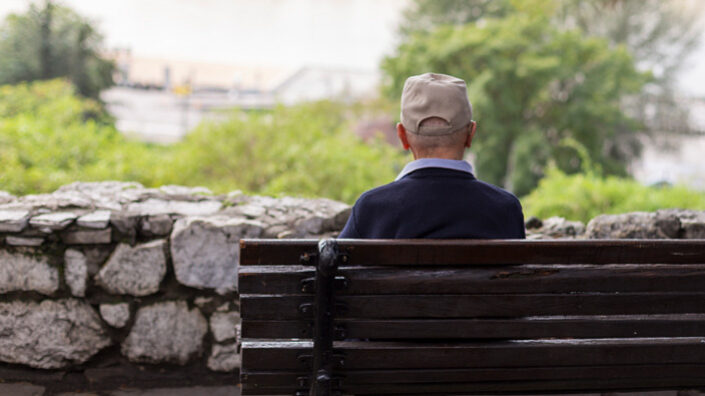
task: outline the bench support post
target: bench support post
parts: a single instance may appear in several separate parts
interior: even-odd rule
[[[315,282],[314,327],[314,340],[312,374],[311,396],[329,396],[333,394],[333,349],[335,308],[334,283],[339,263],[339,251],[336,239],[328,239],[319,241],[319,251]]]

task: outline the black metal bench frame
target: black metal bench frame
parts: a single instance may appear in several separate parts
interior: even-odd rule
[[[356,246],[387,246],[387,256],[395,257],[390,261],[398,262],[406,256],[409,263],[417,265],[454,264],[465,264],[468,258],[444,252],[444,248],[461,245],[471,245],[475,254],[471,261],[475,264],[493,264],[498,252],[511,246],[511,252],[502,252],[503,260],[511,262],[513,257],[521,264],[555,262],[557,257],[563,257],[562,263],[571,264],[571,251],[576,245],[595,250],[590,264],[606,264],[622,262],[638,263],[654,263],[705,264],[705,240],[687,241],[622,240],[618,241],[470,241],[340,241],[346,249],[340,249],[338,239],[319,240],[316,251],[309,251],[313,241],[242,240],[242,258],[247,264],[270,263],[277,258],[268,257],[268,247],[274,245],[283,246],[289,244],[296,251],[303,250],[299,260],[301,264],[315,267],[315,277],[303,279],[300,284],[301,293],[314,293],[313,303],[304,303],[299,306],[300,314],[313,317],[312,337],[313,341],[312,356],[300,355],[299,359],[310,360],[310,376],[298,378],[298,388],[309,388],[296,391],[297,396],[309,395],[326,396],[340,394],[340,379],[335,376],[334,366],[339,365],[344,357],[337,354],[333,347],[333,341],[346,338],[345,328],[336,327],[335,317],[347,308],[335,299],[336,291],[347,287],[348,280],[338,274],[338,268],[351,262],[354,256],[356,265],[373,262],[377,265],[385,265],[385,256],[367,257],[355,257]],[[247,382],[247,372],[243,371],[243,382]],[[409,248],[429,245],[423,250]]]

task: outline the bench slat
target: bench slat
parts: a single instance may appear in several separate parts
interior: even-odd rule
[[[563,367],[496,368],[448,369],[368,370],[347,370],[343,380],[344,384],[423,383],[473,382],[539,380],[574,379],[599,379],[642,378],[705,377],[705,364],[680,364],[671,366],[647,365],[585,366]],[[300,377],[308,377],[309,373],[305,371],[243,371],[241,376],[243,383],[253,385],[268,384],[275,387],[284,386],[294,387]]]
[[[504,295],[388,295],[366,296],[340,296],[335,300],[346,304],[347,310],[335,316],[339,318],[466,318],[489,317],[514,317],[556,315],[596,315],[643,314],[705,313],[705,293],[627,293],[603,294],[587,293],[585,294],[526,294]],[[255,319],[265,319],[282,320],[304,318],[298,309],[303,304],[312,302],[312,296],[288,295],[278,295],[270,296],[241,294],[240,298],[241,306],[241,317],[246,320]]]
[[[670,390],[675,388],[684,389],[699,387],[705,385],[705,379],[701,377],[676,377],[672,378],[640,378],[574,380],[490,382],[478,383],[439,383],[395,384],[356,385],[344,386],[342,390],[344,394],[370,395],[389,394],[414,395],[427,395],[472,394],[492,392],[524,393],[538,391],[541,393],[566,391],[571,392],[598,392],[611,390],[632,391],[655,390],[653,389]],[[242,395],[291,395],[293,391],[301,388],[283,387],[253,388],[247,384],[243,384]]]
[[[705,361],[705,337],[685,338],[558,340],[529,340],[523,341],[448,343],[372,342],[341,341],[334,344],[334,350],[344,353],[344,366],[346,370],[408,369],[485,368],[569,366],[587,365],[594,366],[654,364],[668,365],[677,364],[700,364]],[[311,354],[312,342],[283,341],[279,342],[260,342],[243,340],[242,347],[243,367],[250,371],[267,370],[305,370],[307,365],[299,359],[299,355]]]
[[[479,264],[488,265],[521,264],[586,264],[638,263],[669,264],[705,263],[705,240],[579,240],[573,241],[479,240],[343,240],[337,240],[340,250],[349,254],[348,265],[444,265],[458,265]],[[298,265],[301,254],[316,252],[317,240],[253,240],[245,239],[241,241],[240,265]]]
[[[375,294],[501,294],[531,291],[537,293],[588,292],[701,291],[705,290],[705,264],[669,265],[607,265],[603,266],[585,265],[529,265],[498,267],[402,269],[392,269],[388,267],[344,267],[339,270],[339,274],[348,280],[348,288],[335,292],[340,295]],[[311,267],[299,266],[247,266],[240,268],[239,291],[243,294],[271,294],[273,290],[280,294],[301,294],[301,280],[314,277],[315,272]]]
[[[483,339],[513,339],[553,337],[578,338],[665,337],[682,337],[705,336],[705,314],[682,314],[677,315],[623,316],[546,317],[527,319],[467,319],[371,320],[367,319],[337,320],[335,324],[344,326],[346,338],[357,339],[381,338],[386,339],[466,339],[470,338]],[[249,320],[242,323],[242,337],[267,339],[312,338],[312,327],[309,321],[281,321]]]
[[[293,265],[300,264],[299,260],[302,254],[317,252],[318,240],[304,239],[241,239],[240,244],[239,265],[243,266],[250,265]]]

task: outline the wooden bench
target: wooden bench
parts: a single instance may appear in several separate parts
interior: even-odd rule
[[[242,240],[239,277],[242,324],[242,395],[421,394],[569,393],[599,391],[631,391],[705,388],[705,240],[593,240],[571,241],[426,240]]]

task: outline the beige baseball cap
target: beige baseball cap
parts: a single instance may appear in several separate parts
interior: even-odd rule
[[[466,81],[449,75],[433,73],[426,73],[410,77],[406,80],[401,97],[401,123],[407,131],[415,134],[433,136],[450,134],[469,124],[472,120],[472,108],[467,96]],[[436,126],[426,126],[420,127],[421,121],[431,117],[437,117],[447,121],[448,125]]]

